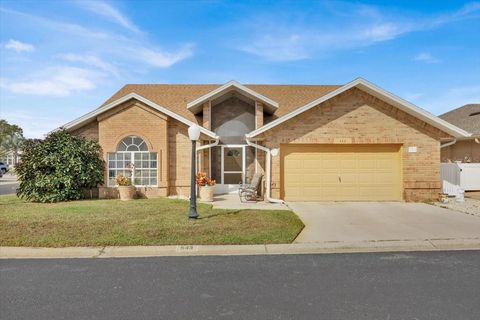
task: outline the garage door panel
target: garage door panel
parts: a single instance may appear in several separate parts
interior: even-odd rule
[[[354,169],[357,167],[357,163],[356,158],[355,160],[353,156],[352,157],[351,159],[341,159],[340,164],[340,168],[343,169]]]
[[[377,172],[374,176],[374,181],[376,185],[388,185],[392,184],[390,182],[395,179],[395,176],[393,172]]]
[[[361,171],[357,173],[358,180],[358,184],[365,185],[370,185],[375,183],[375,175],[373,171],[369,171],[363,172]]]
[[[334,172],[336,173],[326,173],[322,175],[319,175],[319,182],[317,179],[317,184],[337,184],[338,182],[338,173]]]
[[[376,167],[376,163],[371,161],[371,156],[368,158],[362,159],[358,159],[357,164],[359,169],[375,169]]]
[[[288,175],[287,177],[286,175],[286,180],[288,180],[291,185],[301,185],[302,183],[302,175]]]
[[[282,146],[283,164],[283,194],[285,199],[291,201],[364,201],[401,200],[401,180],[400,145],[299,145],[289,146]]]
[[[311,159],[307,159],[303,161],[303,168],[308,169],[316,169],[318,167],[319,163],[320,160],[321,162],[321,159],[317,159],[313,158]]]
[[[358,179],[357,178],[358,173],[354,171],[348,172],[343,172],[343,171],[339,174],[338,181],[339,179],[339,184],[343,185],[352,184],[356,184]]]
[[[323,159],[322,164],[321,162],[321,167],[325,168],[326,169],[337,169],[338,167],[338,159]]]
[[[380,159],[376,160],[376,169],[391,169],[393,158],[383,158],[385,159]]]

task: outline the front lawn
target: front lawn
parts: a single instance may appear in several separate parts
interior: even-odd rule
[[[198,204],[200,219],[192,222],[186,219],[189,205],[187,201],[162,198],[150,199],[141,199],[128,202],[122,202],[118,200],[89,200],[47,204],[25,202],[12,195],[0,197],[0,246],[31,246],[56,247],[79,246],[162,245],[195,244],[248,244],[291,243],[304,226],[294,212],[282,210],[234,210],[212,209],[210,205]]]

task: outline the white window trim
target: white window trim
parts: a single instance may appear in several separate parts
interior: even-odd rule
[[[157,167],[155,168],[141,168],[137,170],[141,170],[143,169],[148,170],[157,170],[157,184],[153,185],[137,185],[133,184],[135,177],[135,166],[132,171],[131,176],[132,185],[136,187],[158,187],[159,159],[159,153],[154,151],[117,151],[113,152],[108,152],[107,155],[107,186],[110,187],[116,187],[119,185],[115,184],[111,185],[108,171],[112,169],[113,170],[129,170],[125,168],[109,168],[108,165],[109,160],[110,162],[109,155],[110,154],[115,154],[119,153],[126,154],[131,154],[132,164],[135,161],[134,156],[135,153],[148,153],[146,154],[155,153],[157,156]]]

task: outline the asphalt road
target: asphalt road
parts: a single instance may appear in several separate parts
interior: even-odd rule
[[[17,182],[12,182],[14,183],[10,183],[0,184],[0,195],[12,194],[16,193],[16,189],[19,187],[19,183]]]
[[[112,259],[0,260],[0,319],[241,319],[419,319],[480,319],[480,251],[446,252],[351,254],[207,257],[179,257]]]

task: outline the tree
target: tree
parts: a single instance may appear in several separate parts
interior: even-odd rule
[[[13,154],[14,160],[13,165],[16,166],[18,162],[18,157],[25,139],[20,133],[13,133],[5,138],[1,146],[1,148],[7,152],[12,152]]]
[[[15,160],[14,161],[16,166],[19,151],[21,150],[21,145],[24,141],[23,132],[22,128],[16,125],[9,124],[6,120],[0,119],[0,158],[5,158],[9,151],[13,151]]]
[[[21,135],[23,138],[23,130],[18,125],[14,125],[10,124],[5,120],[4,119],[0,119],[0,146],[4,141],[7,137],[17,133]]]
[[[44,140],[32,139],[26,140],[23,146],[22,161],[17,165],[16,170],[20,184],[17,195],[24,199],[37,202],[53,202],[83,199],[85,189],[97,187],[99,184],[103,184],[104,162],[100,157],[101,151],[100,145],[95,141],[72,135],[64,130],[60,130],[49,134]]]

